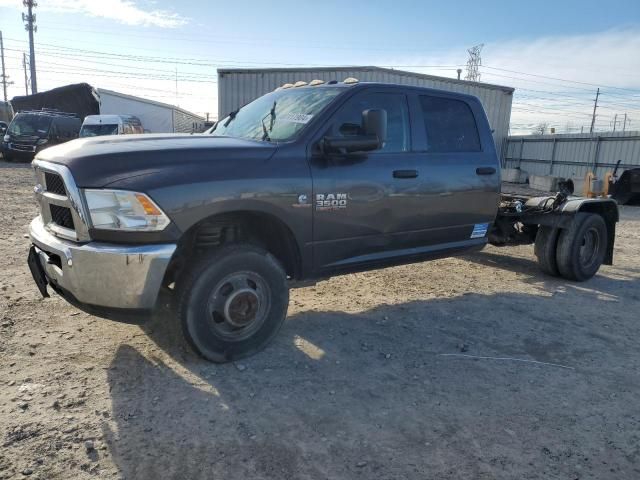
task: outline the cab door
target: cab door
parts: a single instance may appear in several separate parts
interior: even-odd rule
[[[417,91],[413,96],[416,109],[416,138],[415,145],[420,165],[423,194],[421,200],[423,204],[421,217],[417,223],[428,225],[427,229],[417,233],[416,241],[423,244],[438,245],[443,248],[471,245],[486,242],[486,236],[496,215],[500,197],[500,178],[499,165],[490,128],[480,102],[472,97],[441,93],[425,94]]]
[[[407,95],[395,89],[378,89],[372,88],[359,91],[346,101],[331,118],[322,135],[343,136],[359,134],[362,118],[362,112],[368,109],[384,109],[387,113],[387,139],[383,148],[375,151],[350,154],[323,154],[312,150],[310,161],[313,184],[313,238],[314,268],[319,272],[350,267],[377,261],[400,252],[409,245],[413,229],[423,227],[415,224],[416,208],[421,208],[421,202],[413,201],[412,197],[420,194],[421,179],[419,170],[420,154],[412,152],[411,135],[411,117]]]

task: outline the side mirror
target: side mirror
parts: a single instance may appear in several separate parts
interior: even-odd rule
[[[380,109],[370,109],[364,111],[362,114],[362,124],[365,135],[372,135],[377,136],[380,144],[378,148],[383,148],[387,135],[387,114],[386,110]]]
[[[322,150],[325,152],[342,152],[347,153],[371,151],[382,148],[386,140],[387,130],[387,114],[386,110],[378,109],[371,109],[363,111],[362,116],[361,134],[355,135],[336,136],[324,137],[321,143]]]

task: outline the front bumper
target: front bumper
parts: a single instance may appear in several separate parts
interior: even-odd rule
[[[37,217],[30,223],[29,234],[48,281],[54,289],[70,293],[76,301],[89,306],[123,309],[149,310],[154,308],[166,269],[176,248],[176,244],[142,245],[123,245],[94,242],[82,244],[67,241],[53,235],[46,230],[41,217]]]
[[[28,149],[15,148],[14,144],[6,142],[2,142],[1,151],[4,157],[9,157],[24,160],[32,160],[35,156],[39,150],[37,145],[24,147]]]

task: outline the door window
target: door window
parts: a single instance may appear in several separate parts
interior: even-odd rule
[[[468,104],[462,101],[448,98],[429,96],[420,96],[420,100],[426,133],[429,152],[439,153],[460,152],[477,152],[481,150],[477,126],[472,112]]]
[[[362,112],[369,109],[382,109],[387,111],[387,138],[383,148],[376,151],[389,153],[410,151],[410,133],[407,101],[405,94],[387,93],[369,93],[365,92],[349,99],[337,114],[333,123],[334,135],[351,136],[363,134],[361,126],[362,122]]]

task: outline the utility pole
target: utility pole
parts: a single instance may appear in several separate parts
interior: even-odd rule
[[[622,131],[625,132],[627,120],[627,113],[625,113],[624,116],[623,127]]]
[[[593,111],[591,124],[590,129],[590,133],[593,133],[595,123],[596,115],[596,111],[598,102],[599,94],[599,89],[598,87],[597,91],[594,104],[594,108]]]
[[[480,81],[481,74],[477,68],[482,65],[482,62],[480,54],[484,44],[480,44],[475,46],[468,50],[469,56],[467,63],[467,72],[465,80],[477,82]]]
[[[178,97],[178,69],[176,64],[175,69],[175,89],[176,105],[177,107],[179,102]]]
[[[23,67],[24,73],[25,91],[25,95],[29,95],[29,86],[27,70],[27,58],[26,53],[23,52]]]
[[[26,22],[25,28],[29,33],[30,61],[29,60],[31,79],[31,88],[32,94],[37,93],[36,68],[34,42],[34,33],[37,32],[37,26],[35,26],[36,16],[33,12],[33,8],[37,7],[36,1],[32,0],[23,0],[23,4],[27,9],[27,14],[22,14],[23,21]]]
[[[9,84],[5,69],[4,53],[2,33],[0,30],[0,52],[2,72],[1,77],[3,88],[4,101],[7,102],[7,85]]]
[[[613,127],[613,132],[617,131],[616,130],[617,120],[617,112],[614,116]]]

